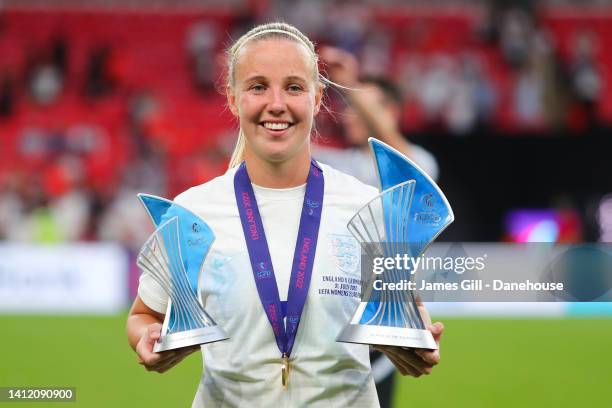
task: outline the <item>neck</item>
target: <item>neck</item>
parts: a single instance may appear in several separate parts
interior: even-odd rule
[[[245,152],[245,158],[248,174],[251,182],[257,185],[268,188],[287,188],[296,187],[302,185],[306,182],[310,167],[310,152],[306,150],[305,154],[299,154],[295,157],[285,161],[279,162],[271,162],[263,159],[254,154],[248,154],[251,152]]]

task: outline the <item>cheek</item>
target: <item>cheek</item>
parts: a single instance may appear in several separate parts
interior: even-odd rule
[[[256,97],[245,95],[239,99],[238,105],[239,116],[241,120],[252,120],[254,116],[258,116],[263,108],[261,103],[257,99]]]
[[[304,98],[294,104],[294,111],[299,113],[303,121],[308,122],[312,122],[313,118],[315,114],[315,102],[313,97],[309,96],[305,96]]]

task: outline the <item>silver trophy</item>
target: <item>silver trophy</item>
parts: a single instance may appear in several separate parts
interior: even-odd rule
[[[153,352],[158,352],[228,339],[226,334],[205,311],[202,305],[198,289],[199,276],[209,249],[214,241],[214,233],[203,220],[191,212],[169,200],[149,195],[139,194],[139,197],[157,228],[142,247],[137,259],[138,266],[152,277],[168,295],[169,299],[160,337],[154,346]]]
[[[369,142],[374,156],[382,192],[356,213],[347,226],[352,235],[359,241],[366,256],[371,260],[379,259],[418,258],[435,239],[454,219],[450,205],[439,188],[421,169],[400,153],[380,141],[371,138]],[[407,283],[413,281],[414,274],[410,262],[402,264],[392,263],[390,267],[380,274],[369,273],[363,285],[362,300],[349,324],[339,334],[337,341],[354,343],[384,345],[431,349],[438,349],[433,337],[425,326],[417,306],[415,293],[407,287]]]

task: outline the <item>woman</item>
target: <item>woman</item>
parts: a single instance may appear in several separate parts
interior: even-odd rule
[[[376,195],[377,190],[310,158],[310,137],[314,118],[320,109],[324,86],[318,71],[317,56],[312,43],[294,27],[280,23],[257,26],[238,40],[229,51],[227,95],[230,110],[239,119],[240,128],[239,139],[227,174],[178,195],[174,201],[202,217],[215,232],[216,240],[207,258],[200,287],[207,311],[228,334],[231,339],[202,346],[205,368],[193,406],[208,406],[379,406],[370,370],[367,346],[335,342],[335,337],[351,317],[359,301],[357,287],[350,286],[360,278],[358,263],[345,261],[359,259],[359,248],[346,229],[347,222],[360,207]],[[149,370],[165,372],[198,348],[152,353],[153,344],[159,337],[168,295],[144,273],[127,325],[128,337],[142,364]],[[439,359],[439,353],[424,350],[412,351],[394,347],[380,347],[404,375],[428,374]],[[429,327],[438,341],[443,329],[441,323]],[[347,286],[341,291],[335,290],[340,281]]]

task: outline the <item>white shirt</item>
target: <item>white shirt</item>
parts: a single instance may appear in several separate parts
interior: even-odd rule
[[[360,247],[346,228],[349,219],[379,191],[326,165],[322,165],[325,185],[322,216],[311,283],[290,360],[289,389],[284,391],[281,384],[281,355],[269,322],[260,301],[253,276],[234,194],[233,180],[236,168],[209,182],[190,189],[176,197],[175,201],[200,216],[214,231],[216,239],[206,259],[200,282],[200,290],[205,309],[228,334],[231,339],[202,346],[205,369],[193,403],[194,407],[250,407],[259,406],[292,407],[379,407],[369,361],[368,346],[336,342],[335,338],[352,317],[359,303],[360,281]],[[270,251],[281,300],[286,300],[305,186],[287,189],[271,189],[253,186]],[[142,274],[138,293],[146,305],[161,313],[165,313],[168,297],[149,275]]]

